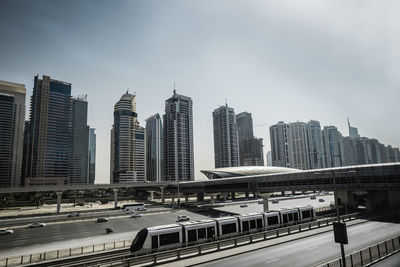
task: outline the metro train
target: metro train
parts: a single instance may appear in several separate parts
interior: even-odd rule
[[[139,231],[132,243],[130,250],[132,252],[155,250],[176,247],[185,246],[199,242],[204,242],[214,240],[221,237],[227,237],[236,235],[242,233],[250,233],[258,231],[267,230],[315,220],[316,216],[314,209],[311,205],[287,209],[279,209],[265,213],[250,213],[232,216],[194,221],[183,222],[172,224],[145,228]]]

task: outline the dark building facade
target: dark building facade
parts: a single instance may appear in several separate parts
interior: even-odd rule
[[[71,84],[65,82],[54,80],[44,74],[41,80],[39,76],[35,76],[34,83],[33,94],[31,98],[30,117],[30,127],[28,135],[28,142],[26,169],[26,182],[28,185],[45,184],[67,184],[69,175],[69,167],[72,150],[71,141]]]
[[[166,100],[165,105],[165,113],[163,116],[164,129],[163,127],[163,150],[164,180],[171,181],[185,181],[194,180],[194,160],[193,137],[193,126],[192,101],[190,97],[177,94],[175,90],[172,97]]]
[[[162,180],[162,175],[163,169],[162,171],[163,146],[162,123],[160,115],[158,113],[146,119],[146,149],[147,181],[156,181],[158,182]]]
[[[226,105],[220,107],[213,111],[213,121],[214,143],[214,148],[215,168],[232,167],[239,166],[239,149],[238,136],[235,113],[233,108],[231,108]]]
[[[253,123],[251,113],[243,112],[236,115],[236,121],[238,130],[239,152],[239,166],[264,166],[264,155],[263,151],[262,138],[258,138],[254,137],[253,132]]]
[[[96,157],[96,135],[95,130],[94,128],[90,128],[89,131],[89,184],[94,184],[95,180],[95,175]]]
[[[89,153],[88,147],[89,139],[89,128],[87,124],[88,104],[86,96],[82,97],[72,98],[72,160],[70,166],[70,172],[69,183],[74,184],[89,184],[88,162],[89,158],[88,152]]]

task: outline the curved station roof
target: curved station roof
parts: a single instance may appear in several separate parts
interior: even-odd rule
[[[239,167],[235,167],[219,168],[211,170],[202,170],[200,171],[210,179],[227,178],[244,176],[270,174],[286,173],[301,172],[301,170],[297,169],[281,167],[251,166],[243,166]]]

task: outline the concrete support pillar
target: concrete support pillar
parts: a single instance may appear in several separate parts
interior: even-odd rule
[[[189,195],[185,195],[185,205],[188,206],[189,199]]]
[[[62,192],[56,192],[57,196],[57,214],[60,214],[61,208],[61,202],[62,196]]]
[[[117,208],[118,206],[118,193],[119,189],[113,189],[114,193],[114,208]]]
[[[262,196],[263,200],[263,208],[264,212],[269,212],[269,196],[272,194],[268,193],[258,193],[259,196]]]
[[[292,195],[295,195],[295,191],[292,191]]]
[[[175,202],[175,193],[171,193],[171,201],[174,202]]]
[[[235,198],[235,192],[231,192],[231,197],[233,201]]]
[[[164,187],[162,187],[160,188],[161,194],[161,204],[165,204],[165,191]]]
[[[203,202],[204,200],[204,193],[198,193],[197,196],[197,202]]]
[[[285,191],[281,191],[281,196],[285,196]]]
[[[153,201],[154,199],[154,191],[149,191],[150,195],[150,200]]]
[[[245,198],[249,198],[249,192],[245,192]]]

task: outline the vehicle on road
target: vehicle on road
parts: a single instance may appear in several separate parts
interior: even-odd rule
[[[80,216],[80,213],[78,212],[74,212],[67,215],[69,217],[76,217]]]
[[[325,199],[320,198],[319,201],[320,202],[325,202]]]
[[[29,228],[34,228],[45,227],[46,225],[45,223],[37,222],[33,223],[31,223],[26,226]]]
[[[13,233],[15,232],[13,230],[9,229],[0,229],[0,235],[14,234]]]
[[[111,227],[107,227],[106,230],[107,235],[109,233],[113,233],[114,232],[112,228]]]
[[[95,221],[98,223],[102,222],[106,222],[109,220],[106,218],[100,217],[102,218],[99,218]]]
[[[314,195],[310,197],[311,200],[315,200],[316,198],[316,196]]]
[[[190,220],[190,217],[185,215],[179,215],[177,219],[178,222],[182,221],[186,221]]]
[[[155,249],[165,249],[196,244],[199,242],[212,241],[221,237],[223,238],[243,233],[248,233],[278,228],[305,222],[312,221],[316,219],[314,208],[311,205],[286,209],[279,209],[266,213],[252,213],[195,221],[182,222],[166,225],[144,228],[138,232],[130,247],[132,253],[139,251],[151,251]],[[183,218],[190,219],[185,215],[179,215],[178,221]]]
[[[145,208],[145,204],[143,203],[133,203],[129,204],[126,204],[122,206],[122,209],[126,211],[146,211],[147,209]]]
[[[248,205],[246,204],[241,204],[240,206],[241,208],[248,207]]]
[[[130,217],[135,218],[141,217],[142,215],[138,213],[132,213]]]
[[[279,203],[279,200],[272,200],[272,203],[275,204]]]

